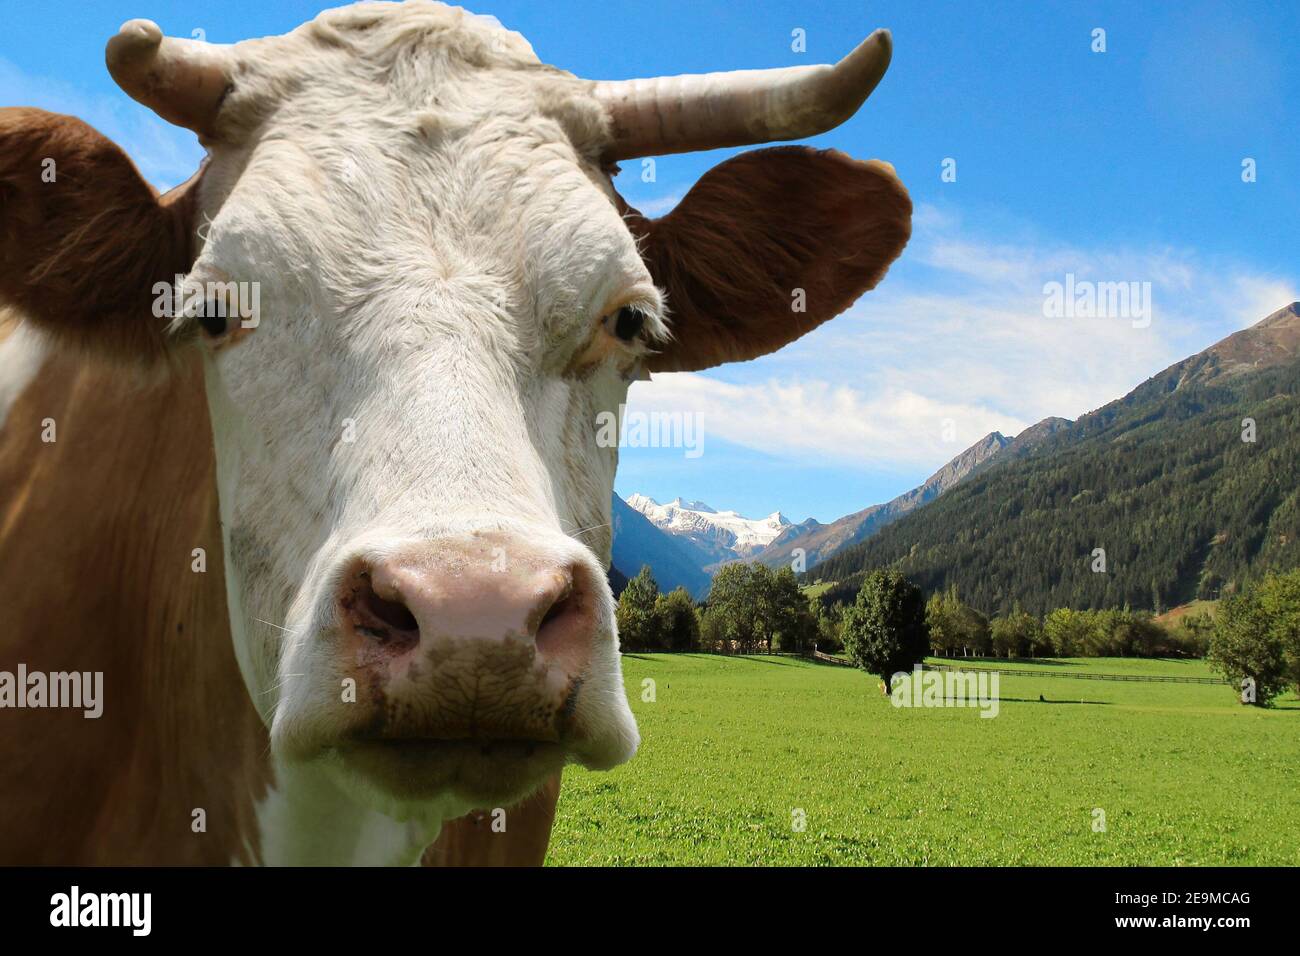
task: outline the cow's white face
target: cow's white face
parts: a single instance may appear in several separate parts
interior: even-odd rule
[[[616,449],[597,443],[639,369],[691,371],[769,353],[841,312],[878,281],[909,238],[911,203],[889,165],[796,146],[745,152],[712,168],[668,216],[652,221],[624,208],[610,185],[608,160],[802,137],[829,129],[854,113],[889,63],[890,37],[877,31],[835,66],[595,83],[540,65],[523,39],[443,5],[416,0],[336,9],[288,35],[222,47],[164,37],[155,23],[131,20],[109,43],[106,62],[121,86],[166,118],[202,133],[211,155],[198,184],[159,201],[119,149],[79,121],[34,110],[0,110],[0,182],[8,225],[0,234],[0,296],[62,342],[145,363],[191,347],[203,351],[216,450],[231,619],[240,665],[288,775],[318,781],[321,768],[369,806],[425,820],[522,796],[569,760],[609,768],[632,755],[638,738],[621,683],[611,600],[605,578]],[[182,271],[204,305],[166,330],[149,309],[158,280]],[[223,319],[212,313],[218,299],[256,313]],[[58,189],[39,179],[48,158],[57,157]]]
[[[638,734],[623,691],[608,585],[610,500],[618,449],[597,446],[598,411],[616,411],[647,347],[664,334],[663,305],[597,159],[600,111],[579,80],[520,66],[537,62],[522,39],[459,13],[424,4],[397,17],[355,8],[335,12],[286,37],[269,40],[222,107],[227,137],[213,146],[201,193],[206,241],[186,285],[234,282],[248,305],[256,282],[259,315],[208,339],[208,388],[215,429],[232,614],[241,664],[281,754],[361,771],[386,797],[420,799],[447,795],[476,804],[519,796],[569,757],[598,768],[616,765],[634,753]]]

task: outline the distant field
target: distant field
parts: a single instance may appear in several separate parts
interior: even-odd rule
[[[1215,600],[1195,600],[1189,603],[1170,609],[1154,619],[1161,624],[1168,625],[1175,623],[1183,617],[1193,614],[1203,614],[1213,618],[1217,615],[1220,601]]]
[[[877,680],[855,670],[786,658],[638,654],[623,656],[628,693],[643,734],[642,750],[630,764],[604,774],[569,768],[547,862],[557,865],[606,864],[732,865],[873,864],[1300,865],[1300,701],[1289,694],[1271,711],[1241,707],[1228,686],[1000,677],[1000,715],[988,720],[972,709],[900,709],[879,694]],[[1210,675],[1201,661],[1148,661],[1115,658],[1041,662],[977,662],[1052,671]],[[654,679],[656,702],[642,702],[642,680]],[[1093,808],[1105,810],[1106,832],[1093,831]],[[792,829],[796,810],[807,820],[804,833]]]
[[[815,584],[805,585],[800,589],[807,598],[816,598],[834,586],[835,582],[820,582]]]

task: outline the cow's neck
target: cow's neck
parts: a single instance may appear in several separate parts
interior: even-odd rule
[[[9,862],[114,863],[253,863],[262,859],[255,804],[268,793],[267,737],[235,665],[227,621],[211,447],[201,380],[192,365],[144,384],[131,372],[96,365],[77,356],[49,353],[10,407],[0,434],[0,579],[6,586],[6,625],[0,637],[0,670],[102,672],[103,716],[93,720],[67,708],[7,711],[8,732],[0,736],[0,803],[23,825],[3,828],[0,856]]]

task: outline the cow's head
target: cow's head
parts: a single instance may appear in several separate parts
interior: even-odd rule
[[[616,410],[643,371],[695,370],[769,353],[840,312],[880,279],[909,237],[911,204],[889,165],[793,146],[742,154],[712,169],[669,216],[651,222],[625,206],[610,184],[615,160],[808,136],[850,117],[884,73],[890,37],[877,32],[837,66],[600,83],[541,65],[522,37],[438,3],[412,2],[338,8],[284,36],[224,46],[164,38],[153,23],[132,20],[109,44],[108,66],[122,87],[168,120],[198,131],[210,154],[199,177],[159,203],[118,149],[69,119],[18,111],[3,119],[6,252],[23,268],[6,268],[2,292],[55,334],[101,351],[150,357],[201,349],[216,443],[229,605],[241,668],[283,759],[323,761],[388,808],[439,803],[444,811],[520,796],[569,759],[603,769],[630,758],[639,740],[622,686],[607,568],[616,448],[599,446],[599,413]],[[158,317],[158,286],[182,271],[184,315]],[[58,182],[18,188],[40,176],[44,156],[58,158]]]

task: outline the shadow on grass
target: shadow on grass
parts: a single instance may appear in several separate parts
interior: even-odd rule
[[[1300,712],[1300,699],[1292,699],[1281,701],[1275,699],[1269,707],[1261,709],[1266,711],[1270,710],[1279,711]]]
[[[723,659],[740,661],[743,660],[752,663],[757,663],[774,665],[779,666],[792,666],[791,661],[780,660],[744,655],[720,655]]]
[[[1018,698],[999,696],[997,701],[1004,702],[1035,703],[1069,705],[1091,705],[1110,706],[1113,702],[1081,699],[1065,699],[1057,700],[1041,698],[1036,700],[1025,698]]]
[[[807,662],[804,658],[793,658],[789,660],[772,659],[759,656],[737,654],[733,655],[709,654],[694,652],[624,652],[620,655],[626,659],[651,662],[651,653],[658,657],[671,657],[691,660],[724,661],[743,661],[780,666],[792,666],[792,661],[797,660]]]

